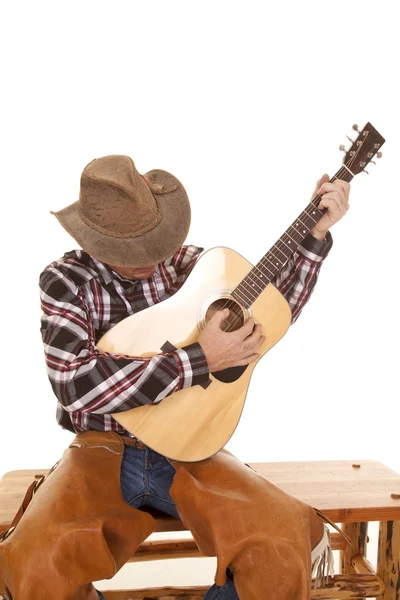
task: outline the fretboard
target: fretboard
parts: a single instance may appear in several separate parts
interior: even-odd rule
[[[232,296],[245,308],[249,308],[269,283],[275,279],[285,266],[289,259],[321,218],[327,209],[319,210],[318,206],[321,200],[321,196],[317,195],[270,249],[254,267],[249,272],[246,276],[232,292]],[[343,167],[330,179],[331,183],[338,179],[344,180],[349,182],[354,178],[349,170]]]

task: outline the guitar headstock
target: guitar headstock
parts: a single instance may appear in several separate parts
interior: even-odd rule
[[[352,139],[347,136],[352,143],[352,145],[349,150],[346,150],[342,144],[339,149],[345,153],[343,164],[353,176],[363,171],[367,173],[364,168],[371,162],[377,164],[372,160],[375,156],[379,159],[382,155],[380,149],[385,140],[373,126],[368,122],[360,132],[357,125],[353,125],[353,130],[357,131],[358,135],[357,139],[353,141]]]

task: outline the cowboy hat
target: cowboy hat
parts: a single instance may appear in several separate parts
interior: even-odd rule
[[[137,170],[131,158],[123,155],[112,155],[95,159],[86,166],[81,175],[79,200],[56,212],[52,212],[66,230],[78,243],[87,252],[103,262],[119,266],[151,266],[166,259],[175,253],[182,245],[188,232],[190,223],[190,205],[186,191],[178,179],[166,171],[155,169],[142,175]]]

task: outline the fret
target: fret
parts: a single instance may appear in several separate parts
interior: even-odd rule
[[[302,230],[296,229],[292,226],[290,226],[287,231],[288,231],[289,235],[294,239],[297,245],[299,245],[303,240],[306,234],[302,234]]]
[[[250,283],[249,282],[248,274],[245,279],[239,284],[240,290],[245,299],[252,302],[257,298],[259,294],[255,293],[255,292],[251,287]]]
[[[262,291],[263,287],[262,288],[264,281],[255,273],[254,268],[249,271],[249,272],[245,278],[247,282],[251,287],[254,292],[254,288],[258,288],[259,293]]]
[[[259,265],[255,265],[251,270],[247,276],[251,276],[253,281],[255,281],[259,284],[264,284],[266,278],[268,278],[265,272],[262,271],[258,266]]]
[[[298,218],[295,225],[296,228],[297,229],[295,230],[300,232],[302,236],[304,236],[308,233],[307,228],[308,230],[308,225],[306,225],[300,217],[303,217],[304,221],[303,212]],[[300,222],[300,226],[299,224]]]
[[[353,176],[346,167],[343,167],[332,177],[331,182],[337,179],[340,179],[345,181],[349,183],[353,178]]]
[[[235,289],[232,294],[244,307],[249,308],[266,287],[281,271],[296,250],[325,213],[326,209],[320,210],[318,207],[322,199],[322,195],[316,195],[302,213],[298,216],[278,240],[253,268],[249,272],[243,279]],[[340,179],[350,182],[353,177],[350,172],[345,169],[340,169],[335,176],[331,178],[330,182]]]
[[[305,226],[310,230],[313,228],[318,220],[317,218],[317,220],[311,217],[305,210],[302,214],[302,219]]]
[[[317,208],[312,203],[306,208],[305,212],[308,212],[306,211],[310,210],[312,211],[312,215],[309,215],[309,216],[313,221],[315,225],[322,217],[323,216],[323,212]]]
[[[274,277],[276,273],[276,269],[272,263],[269,263],[269,265],[266,265],[264,261],[266,260],[264,256],[257,264],[257,266],[260,265],[264,267],[268,272],[268,278],[270,278],[270,280]]]
[[[311,204],[318,209],[318,206],[321,201],[322,197],[323,196],[318,195],[312,200]]]
[[[285,258],[281,266],[281,268],[285,265],[288,259],[292,254],[293,252],[292,247],[290,244],[286,245],[283,240],[283,234],[276,244],[277,245],[279,244],[280,249],[282,254],[284,254]]]
[[[284,243],[287,249],[288,248],[292,253],[292,248],[290,244],[291,244],[291,240],[290,240],[286,243],[284,240],[284,236],[287,235],[286,232],[281,236],[280,240],[281,238],[282,243]]]
[[[252,302],[248,302],[248,298],[246,296],[243,291],[240,290],[241,285],[242,287],[243,282],[242,282],[233,290],[232,295],[235,299],[239,301],[240,304],[247,308],[251,306]]]
[[[268,261],[272,266],[274,273],[276,267],[283,266],[283,263],[277,259],[273,252],[273,248],[277,245],[274,244],[271,248],[267,255],[266,255],[262,258]]]
[[[275,271],[276,272],[273,268],[273,267],[267,265],[262,261],[265,259],[262,259],[257,263],[256,268],[259,270],[264,274],[265,279],[269,280],[268,281],[272,280],[275,275]]]
[[[246,284],[246,285],[250,283],[253,289],[256,287],[259,291],[260,294],[266,286],[272,279],[274,277],[274,273],[270,271],[266,271],[261,263],[259,263],[255,266],[254,266],[239,285]],[[255,286],[252,285],[254,282]]]
[[[263,285],[265,282],[267,278],[268,280],[268,276],[264,273],[262,271],[260,267],[258,266],[260,263],[256,264],[252,270],[253,271],[254,271],[256,277],[262,281]],[[258,274],[257,272],[258,270]]]
[[[268,260],[268,264],[268,270],[272,276],[272,278],[275,277],[276,273],[279,271],[280,267],[280,266],[270,262],[265,255],[261,260],[260,263],[264,265],[265,264],[265,260]]]
[[[282,235],[285,235],[290,238],[290,242],[295,241],[293,242],[297,243],[294,237],[289,234],[289,230],[290,228]]]
[[[259,285],[254,278],[250,275],[253,273],[253,269],[248,275],[248,277],[250,280],[249,284],[253,290],[258,292],[256,297],[263,291],[264,287]]]
[[[247,297],[244,299],[238,294],[238,288],[235,288],[232,293],[232,297],[238,301],[242,307],[246,308],[250,308],[255,300],[250,298],[250,297],[245,296]],[[242,291],[242,295],[243,297],[243,293]]]
[[[252,287],[250,278],[248,272],[248,274],[242,281],[239,285],[238,288],[241,292],[244,297],[248,300],[254,301],[258,296],[260,292],[256,293],[254,289]]]
[[[279,239],[272,247],[270,251],[271,255],[273,253],[275,265],[278,261],[280,264],[282,267],[286,259],[286,254],[276,245],[279,243]],[[273,249],[277,250],[274,253]]]
[[[263,263],[263,259],[261,259],[254,268],[258,269],[262,273],[265,278],[270,279],[274,276],[275,272],[272,268],[268,266]]]

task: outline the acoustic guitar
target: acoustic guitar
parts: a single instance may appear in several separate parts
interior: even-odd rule
[[[150,448],[173,460],[192,462],[210,457],[224,447],[236,429],[243,409],[251,376],[258,360],[282,338],[291,323],[291,312],[287,301],[271,282],[282,269],[294,252],[324,214],[318,207],[322,197],[317,195],[255,266],[233,250],[219,246],[202,253],[182,288],[170,298],[124,319],[108,331],[97,344],[100,351],[139,357],[149,357],[194,343],[214,312],[227,307],[231,312],[222,329],[232,331],[242,326],[251,315],[259,323],[266,338],[259,351],[260,358],[247,366],[227,369],[211,374],[207,383],[178,391],[164,399],[161,403],[148,405],[113,414],[114,419]],[[350,182],[356,174],[363,172],[375,156],[381,157],[380,149],[385,140],[369,122],[361,131],[355,126],[358,136],[348,151],[340,145],[345,154],[343,165],[330,181],[340,179]]]

